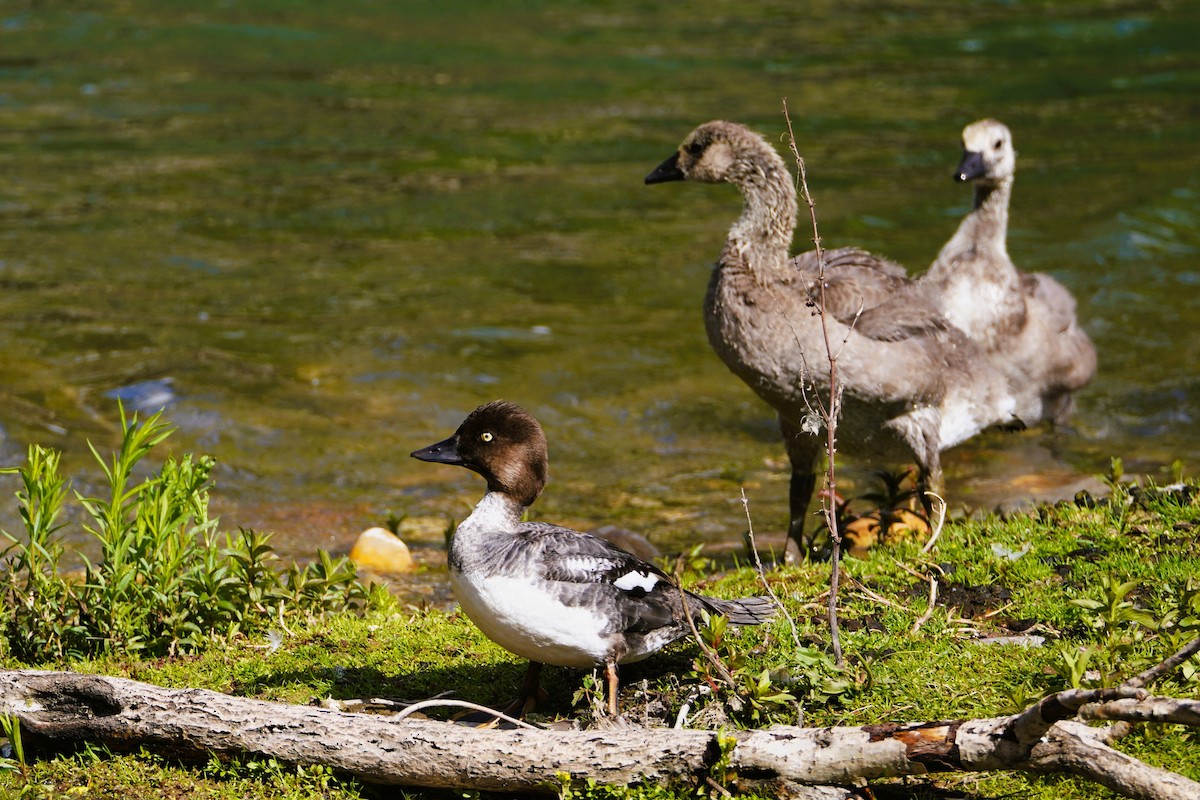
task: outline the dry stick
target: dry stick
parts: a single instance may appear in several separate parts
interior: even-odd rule
[[[831,642],[836,663],[840,666],[844,664],[838,622],[838,606],[841,538],[836,519],[836,430],[840,409],[840,394],[837,381],[837,357],[830,340],[827,320],[825,294],[825,261],[815,213],[815,204],[807,186],[805,162],[798,151],[785,97],[783,101],[783,112],[788,131],[789,148],[797,163],[801,194],[808,207],[813,230],[813,238],[818,264],[818,311],[829,368],[829,403],[825,411],[827,461],[826,490],[821,501],[832,543],[831,558],[831,586],[828,607],[828,616],[831,634]]]
[[[694,638],[705,657],[716,670],[721,678],[733,692],[737,692],[737,683],[714,649],[707,645],[701,637],[690,612],[687,595],[682,588],[682,581],[680,573],[676,569],[675,576],[676,584],[679,588],[680,598],[684,616],[687,621]]]
[[[1126,681],[1123,686],[1127,687],[1140,688],[1159,679],[1177,668],[1190,658],[1200,652],[1200,635],[1191,641],[1174,654],[1159,664]]]
[[[717,743],[715,731],[626,729],[606,731],[488,731],[411,718],[399,724],[391,719],[239,698],[199,689],[167,689],[124,679],[79,674],[0,670],[0,710],[20,717],[22,731],[48,748],[75,747],[81,742],[103,743],[122,751],[142,746],[184,758],[206,758],[208,753],[245,753],[290,764],[322,764],[375,784],[502,790],[527,794],[553,780],[555,772],[569,772],[578,783],[592,776],[600,783],[681,782],[708,775]],[[1095,729],[1070,721],[1030,726],[1017,737],[1012,716],[988,719],[823,728],[789,728],[736,732],[737,744],[729,754],[730,767],[743,775],[808,784],[841,784],[888,775],[929,774],[961,769],[977,772],[1011,769],[1041,773],[1075,773],[1125,796],[1159,800],[1194,800],[1200,796],[1200,784],[1167,770],[1153,769],[1106,746],[1112,729]],[[1132,706],[1121,691],[1062,694],[1060,712],[1093,700]]]
[[[751,516],[747,497],[743,486],[741,492],[741,499],[748,523],[748,531],[747,536],[758,576],[767,593],[777,608],[787,621],[790,627],[792,637],[797,649],[802,648],[796,625],[792,616],[783,605],[774,592],[765,575],[765,571],[756,546]]]
[[[858,588],[862,596],[874,602],[908,613],[913,613],[911,609],[882,596],[868,588],[860,582],[850,579]]]
[[[733,794],[729,790],[722,786],[710,776],[705,776],[705,783],[712,789],[718,792],[722,797],[733,797]]]
[[[1200,727],[1200,701],[1192,700],[1150,696],[1143,700],[1131,699],[1120,699],[1097,704],[1086,704],[1079,709],[1079,717],[1084,720],[1114,720],[1143,723],[1147,722],[1170,723],[1195,727]]]
[[[483,712],[521,727],[533,730],[539,730],[539,727],[496,710],[485,706],[467,701],[444,699],[431,699],[410,704],[389,719],[397,721],[401,720],[420,710],[437,707],[455,707]]]
[[[924,546],[922,552],[927,553],[931,552],[934,545],[941,533],[945,522],[947,507],[946,500],[936,493],[931,491],[927,491],[924,493],[938,501],[937,512],[937,519],[933,526],[933,531]]]
[[[934,575],[930,574],[928,578],[930,586],[929,589],[929,600],[927,609],[915,622],[910,631],[910,635],[916,634],[923,625],[931,618],[936,606],[938,590],[938,583]]]
[[[686,722],[691,710],[692,704],[698,701],[700,697],[711,693],[711,687],[705,684],[695,686],[693,689],[683,701],[677,714],[673,728],[676,729],[682,729]]]

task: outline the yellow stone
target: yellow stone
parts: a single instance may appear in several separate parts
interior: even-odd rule
[[[362,531],[350,553],[350,558],[361,568],[383,572],[405,572],[413,569],[414,563],[408,547],[401,539],[384,528],[375,527]]]

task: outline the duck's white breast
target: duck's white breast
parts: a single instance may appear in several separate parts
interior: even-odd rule
[[[552,665],[585,668],[603,664],[612,644],[612,634],[604,634],[605,620],[593,609],[582,606],[567,606],[557,599],[547,584],[525,578],[497,575],[466,574],[451,570],[450,583],[463,610],[488,638],[515,654],[531,660]]]

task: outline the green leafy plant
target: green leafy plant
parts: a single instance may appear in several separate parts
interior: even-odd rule
[[[1059,649],[1051,666],[1061,685],[1074,688],[1089,688],[1114,685],[1157,663],[1163,654],[1177,651],[1200,634],[1200,580],[1190,577],[1181,585],[1168,585],[1163,588],[1158,614],[1139,607],[1130,597],[1140,584],[1137,580],[1122,581],[1106,574],[1099,577],[1100,597],[1073,598],[1068,603],[1084,611],[1084,621],[1099,634],[1098,640],[1091,643],[1066,645]],[[1172,678],[1185,685],[1200,682],[1200,659],[1193,658],[1181,665]]]
[[[1089,678],[1089,668],[1097,649],[1090,646],[1066,647],[1058,653],[1058,661],[1053,667],[1065,686],[1072,688],[1081,688],[1087,685],[1092,685],[1098,682]]]
[[[673,556],[665,555],[658,558],[658,564],[663,570],[680,578],[693,578],[706,575],[711,572],[714,566],[713,560],[703,554],[705,543],[700,543],[677,555]]]
[[[267,535],[248,530],[222,535],[208,512],[210,477],[215,462],[207,456],[166,459],[158,472],[138,480],[138,467],[151,451],[173,432],[157,413],[140,423],[121,411],[122,443],[109,461],[92,448],[107,481],[107,493],[93,497],[77,496],[87,518],[82,527],[98,542],[101,557],[94,563],[86,559],[83,580],[62,573],[59,567],[65,549],[58,535],[68,488],[59,471],[59,454],[36,445],[30,448],[27,463],[17,471],[23,482],[17,496],[25,537],[4,533],[11,543],[0,556],[7,574],[0,620],[10,654],[29,663],[115,652],[161,655],[200,648],[207,639],[261,630],[289,615],[322,612],[361,600],[366,595],[350,562],[319,552],[315,562],[279,571]]]
[[[1164,609],[1158,630],[1167,650],[1175,652],[1200,635],[1200,579],[1190,576],[1182,585],[1166,587],[1164,594]],[[1175,679],[1184,685],[1200,685],[1200,656],[1195,656],[1179,666]]]
[[[1156,630],[1158,623],[1150,613],[1138,608],[1128,598],[1131,592],[1139,586],[1140,581],[1134,580],[1120,582],[1108,575],[1100,576],[1101,598],[1077,598],[1070,600],[1071,604],[1091,612],[1090,623],[1093,627],[1099,629],[1108,637],[1118,635],[1132,624]]]
[[[0,714],[0,730],[8,740],[12,753],[12,758],[0,758],[0,771],[19,771],[23,777],[27,777],[28,769],[21,734],[20,724],[17,717],[6,714]]]
[[[605,692],[603,683],[599,678],[597,672],[595,671],[583,676],[580,682],[580,686],[572,696],[572,706],[585,710],[594,717],[600,716],[605,706]]]
[[[694,660],[688,677],[702,681],[710,687],[713,700],[724,703],[735,719],[755,725],[790,718],[794,721],[798,705],[809,702],[825,703],[848,692],[853,686],[831,656],[815,648],[801,647],[791,651],[787,662],[773,666],[755,666],[750,656],[730,634],[731,630],[726,617],[705,615],[698,629],[702,652]]]

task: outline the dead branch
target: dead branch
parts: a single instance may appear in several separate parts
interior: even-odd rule
[[[776,594],[767,577],[755,542],[753,524],[749,506],[749,502],[743,486],[741,492],[741,500],[747,521],[747,534],[749,549],[753,559],[756,573],[765,590],[779,612],[788,623],[793,642],[798,650],[801,646],[801,642],[794,617],[781,602]]]
[[[801,195],[807,205],[812,226],[813,238],[818,266],[818,290],[817,307],[828,366],[829,384],[829,401],[823,419],[826,431],[826,453],[827,459],[825,491],[822,496],[822,505],[831,539],[831,577],[828,610],[832,650],[838,666],[845,664],[841,645],[838,612],[841,545],[842,537],[837,523],[836,492],[836,438],[838,421],[840,416],[841,391],[838,379],[837,364],[841,346],[835,350],[831,342],[827,316],[825,259],[815,211],[815,203],[808,188],[805,162],[799,152],[785,98],[782,103],[788,134],[789,148],[797,164],[797,176]]]
[[[1148,669],[1125,682],[1124,686],[1139,688],[1151,683],[1172,672],[1186,661],[1200,652],[1200,636],[1197,636],[1164,661]]]
[[[246,699],[198,689],[168,689],[121,678],[27,670],[0,672],[0,712],[18,717],[28,753],[57,751],[92,742],[120,752],[146,748],[169,757],[204,761],[211,753],[269,758],[297,765],[321,764],[369,783],[514,792],[556,791],[561,773],[578,783],[591,778],[608,785],[642,782],[696,785],[706,782],[722,755],[718,731],[633,728],[582,731],[542,730],[483,730],[423,719],[403,719]],[[733,787],[794,797],[847,798],[846,786],[868,780],[934,772],[1014,770],[1043,774],[1071,773],[1099,783],[1127,797],[1178,800],[1200,798],[1200,783],[1143,763],[1108,746],[1111,730],[1056,718],[1094,698],[1104,707],[1120,702],[1123,708],[1160,704],[1170,698],[1112,697],[1124,689],[1061,693],[1035,706],[1039,711],[988,719],[825,728],[780,727],[734,733],[736,743],[727,756],[729,769],[743,776]]]
[[[1144,723],[1170,723],[1200,728],[1200,701],[1162,697],[1148,697],[1142,700],[1132,699],[1124,699],[1085,705],[1079,708],[1079,716],[1084,719],[1122,721]]]

